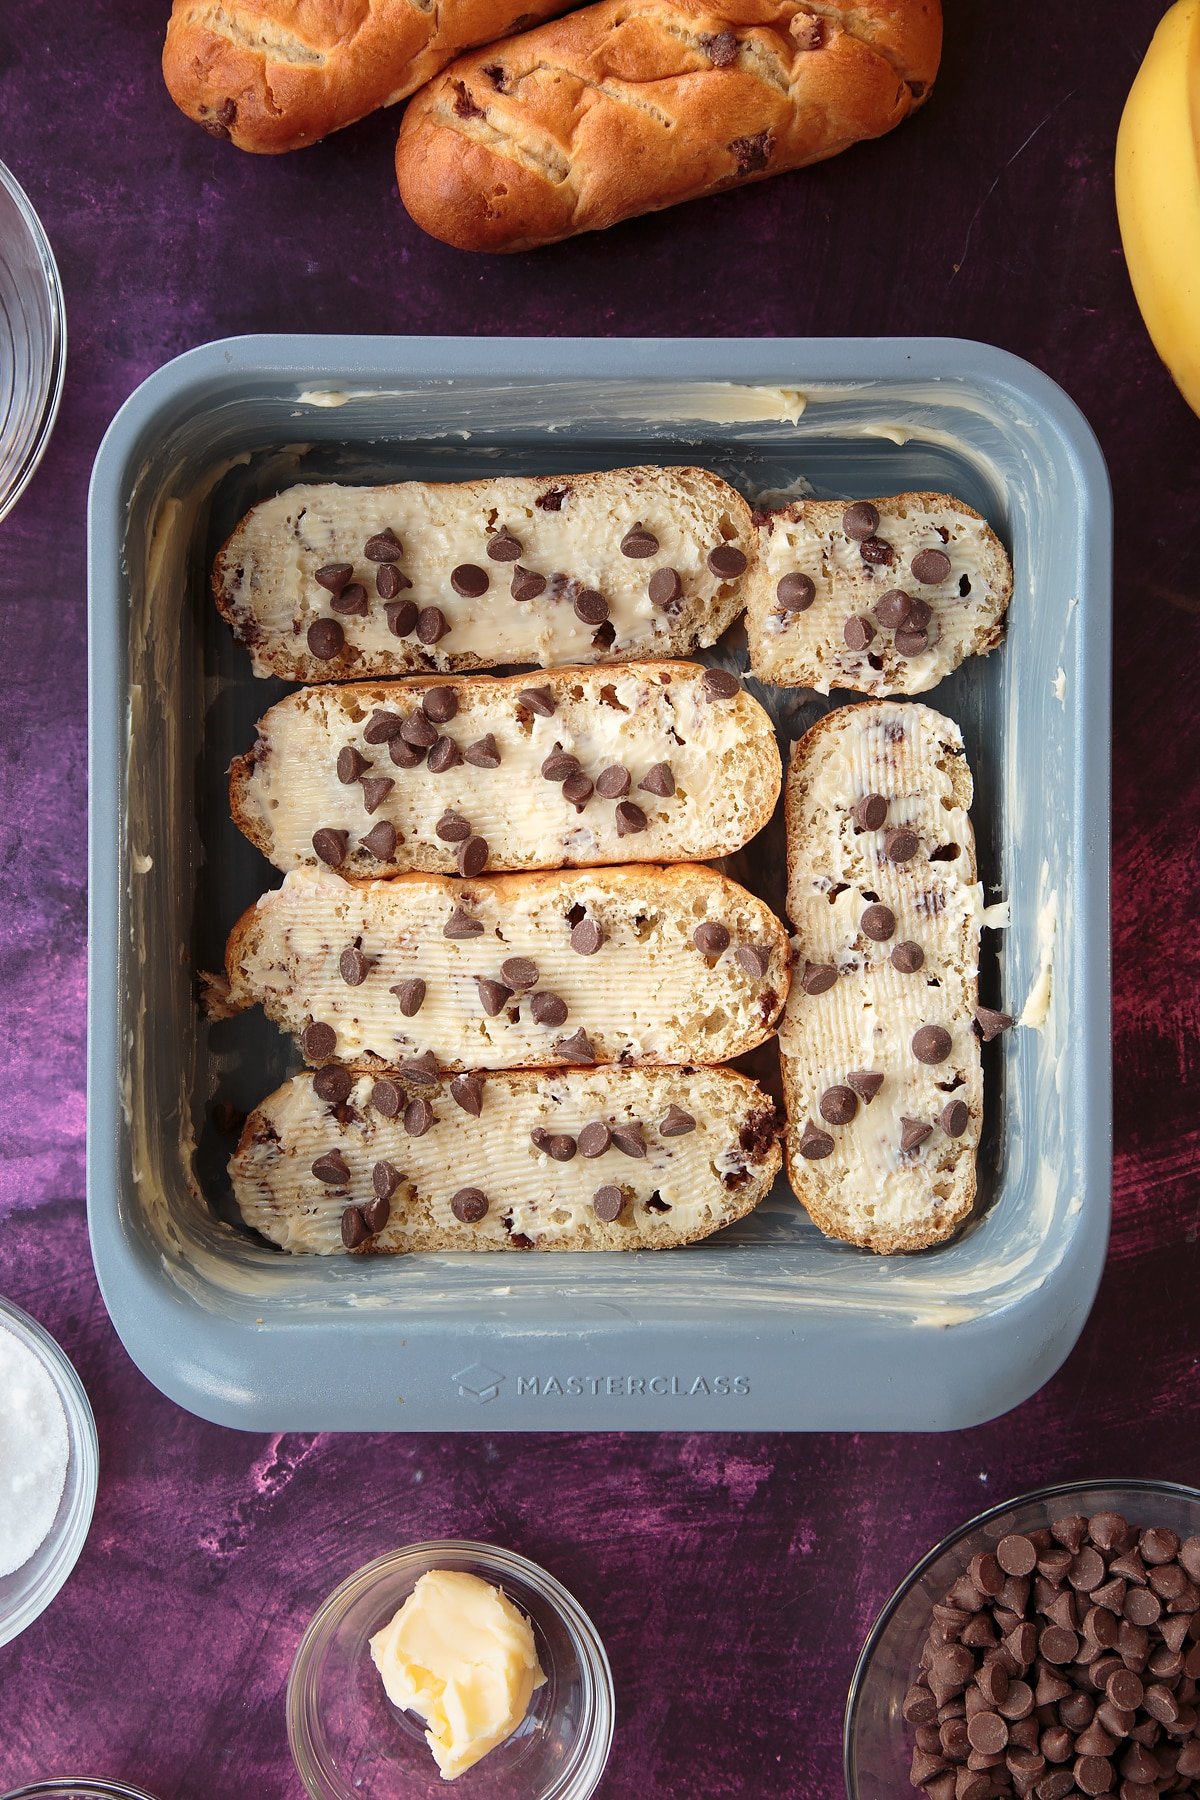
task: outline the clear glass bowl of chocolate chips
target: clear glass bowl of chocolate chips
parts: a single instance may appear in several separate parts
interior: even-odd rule
[[[1200,1492],[1170,1483],[1059,1484],[992,1508],[940,1543],[912,1571],[882,1611],[863,1648],[851,1683],[844,1723],[844,1775],[850,1800],[890,1800],[911,1790],[932,1800],[1071,1800],[1075,1796],[1112,1796],[1114,1800],[1152,1800],[1159,1795],[1200,1797]]]

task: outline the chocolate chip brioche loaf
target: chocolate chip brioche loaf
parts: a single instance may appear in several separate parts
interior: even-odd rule
[[[217,605],[251,655],[255,674],[299,681],[325,681],[531,663],[553,665],[687,654],[715,642],[743,607],[743,576],[755,551],[755,533],[747,503],[720,478],[702,469],[643,467],[547,479],[503,477],[452,484],[406,482],[384,487],[297,485],[251,509],[216,557],[213,584]]]
[[[558,0],[456,0],[453,6],[422,5],[418,0],[174,0],[163,55],[165,84],[179,109],[211,133],[251,152],[272,153],[303,147],[379,108],[403,99],[463,49],[498,38],[553,14]]]
[[[957,725],[923,705],[869,702],[829,713],[794,746],[786,790],[790,916],[796,931],[797,969],[779,1038],[788,1122],[785,1156],[792,1187],[814,1221],[827,1234],[884,1253],[918,1249],[947,1239],[972,1210],[982,1109],[980,1042],[1009,1021],[976,1005],[982,904],[969,813],[973,783]]]
[[[527,249],[832,156],[852,143],[888,132],[924,101],[936,74],[942,41],[939,0],[601,0],[566,17],[459,59],[414,97],[402,122],[395,160],[401,197],[414,220],[432,235],[463,249],[506,252]]]
[[[746,622],[751,668],[759,678],[779,685],[808,687],[824,694],[837,687],[875,695],[922,693],[933,687],[970,655],[986,654],[1000,642],[1012,587],[1012,569],[998,537],[974,510],[947,494],[911,493],[867,502],[800,500],[768,516],[761,530],[759,552],[746,583]]]
[[[232,816],[246,835],[282,870],[324,862],[347,875],[383,875],[417,870],[460,874],[639,861],[712,859],[735,851],[767,823],[778,795],[782,773],[772,724],[765,711],[726,672],[684,663],[640,663],[621,667],[557,669],[538,676],[419,678],[383,685],[349,684],[301,688],[269,710],[259,723],[257,745],[231,767]]]
[[[781,1163],[772,1102],[752,1081],[722,1068],[476,1073],[421,1084],[336,1066],[289,1081],[251,1113],[229,1170],[244,1221],[289,1252],[360,1252],[662,1249],[692,1242],[747,1214],[768,1191]]]
[[[437,1070],[608,1063],[715,1063],[737,1056],[769,1036],[788,988],[789,947],[783,926],[760,900],[704,865],[638,867],[492,876],[468,883],[428,874],[351,884],[329,871],[296,870],[237,922],[227,946],[228,1007],[236,1010],[259,1002],[274,1021],[297,1036],[309,1062],[374,1060],[400,1066],[405,1077],[436,1079]]]

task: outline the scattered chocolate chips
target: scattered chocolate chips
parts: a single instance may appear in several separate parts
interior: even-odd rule
[[[347,745],[338,752],[336,767],[337,779],[344,785],[352,785],[369,766],[368,762],[355,747]]]
[[[372,1184],[374,1192],[378,1199],[389,1201],[402,1181],[401,1172],[389,1160],[380,1160],[374,1164],[372,1171]]]
[[[819,1110],[822,1117],[828,1122],[839,1126],[849,1124],[856,1116],[859,1102],[858,1097],[849,1085],[836,1085],[824,1090],[819,1101]]]
[[[947,579],[951,572],[951,561],[943,549],[926,549],[921,551],[913,558],[910,566],[913,575],[923,584],[929,585],[941,583]]]
[[[386,622],[390,633],[398,637],[404,637],[410,635],[416,627],[421,616],[415,603],[411,600],[397,600],[387,604],[384,609]]]
[[[922,967],[925,959],[924,952],[920,945],[907,940],[895,946],[891,953],[890,960],[894,968],[903,973],[914,973]]]
[[[502,527],[487,542],[486,553],[490,560],[506,563],[518,561],[522,553],[522,544],[506,527]]]
[[[368,814],[373,814],[379,807],[391,792],[395,785],[394,778],[376,776],[364,776],[361,781],[363,800],[365,809]]]
[[[727,928],[719,922],[710,922],[706,921],[697,926],[692,935],[693,946],[706,956],[718,957],[728,948],[730,941],[730,934]]]
[[[584,1126],[578,1135],[578,1145],[580,1152],[585,1158],[594,1159],[606,1153],[612,1143],[612,1131],[605,1121],[593,1121]]]
[[[628,770],[621,765],[614,765],[603,770],[597,777],[595,783],[595,792],[604,798],[618,799],[628,793],[631,785],[631,778]]]
[[[593,784],[590,778],[580,771],[567,778],[562,785],[562,792],[565,799],[575,807],[576,812],[581,812],[593,795]]]
[[[602,593],[594,589],[584,589],[575,597],[573,610],[582,623],[595,627],[604,623],[609,617],[609,605]]]
[[[374,577],[377,595],[386,602],[394,600],[401,592],[412,585],[411,581],[398,570],[394,564],[387,563],[379,566]]]
[[[743,944],[738,946],[735,955],[736,961],[753,980],[760,980],[766,975],[770,962],[770,951],[764,946]]]
[[[785,612],[801,612],[809,609],[814,602],[816,593],[815,584],[812,578],[806,574],[798,572],[789,572],[779,579],[776,589],[776,598],[779,605]]]
[[[705,671],[703,685],[705,698],[710,702],[735,698],[740,691],[740,683],[737,677],[729,671],[718,668],[710,668]]]
[[[337,1042],[336,1033],[332,1027],[326,1023],[313,1021],[305,1027],[301,1039],[302,1049],[307,1059],[314,1062],[327,1059],[333,1056]]]
[[[342,1105],[348,1100],[353,1084],[353,1077],[350,1070],[339,1064],[329,1064],[317,1070],[313,1078],[313,1088],[318,1098],[331,1105]]]
[[[401,1013],[407,1017],[412,1017],[420,1010],[426,995],[426,982],[420,978],[409,978],[389,989],[398,999]]]
[[[984,1042],[989,1042],[1013,1025],[1013,1018],[1006,1013],[981,1006],[976,1008],[974,1019],[975,1030]]]
[[[556,710],[556,703],[553,691],[548,687],[523,689],[517,696],[518,703],[528,711],[543,717],[553,716]]]
[[[742,575],[747,567],[747,557],[735,544],[723,543],[716,546],[709,552],[706,560],[709,570],[723,580],[732,580]]]
[[[418,1057],[406,1059],[400,1063],[400,1074],[410,1084],[425,1085],[436,1085],[440,1079],[441,1072],[435,1057],[432,1051],[426,1051]]]
[[[610,1223],[618,1219],[623,1208],[624,1200],[622,1190],[614,1185],[602,1185],[594,1194],[592,1204],[596,1217],[603,1222]]]
[[[801,978],[801,986],[804,992],[810,995],[818,995],[827,991],[835,985],[837,978],[837,970],[834,965],[806,963]]]
[[[502,963],[500,972],[503,979],[513,991],[524,991],[535,987],[539,979],[539,971],[536,963],[532,959],[516,956],[508,958]]]
[[[661,610],[672,611],[677,608],[683,594],[683,584],[678,572],[672,568],[663,568],[658,570],[651,576],[648,586],[648,595],[653,606]]]
[[[371,962],[358,946],[348,946],[341,953],[339,960],[339,972],[343,981],[349,986],[358,986],[364,982],[371,966]]]
[[[558,1040],[554,1045],[554,1052],[567,1061],[594,1064],[596,1060],[595,1051],[584,1029],[581,1027],[568,1037]]]
[[[345,1248],[353,1250],[366,1241],[370,1234],[363,1212],[358,1206],[350,1205],[345,1208],[341,1216],[340,1228],[341,1240]]]
[[[885,1079],[882,1073],[864,1070],[849,1071],[846,1078],[847,1084],[866,1104],[870,1104],[879,1092]]]
[[[659,1124],[658,1129],[661,1135],[668,1138],[690,1134],[696,1127],[695,1117],[673,1102]]]
[[[330,604],[333,611],[341,616],[367,616],[369,609],[369,597],[365,586],[359,583],[351,583],[338,594],[332,597]]]
[[[911,1041],[912,1052],[919,1061],[925,1064],[934,1065],[942,1063],[949,1057],[952,1047],[951,1034],[939,1025],[924,1025],[915,1032]]]
[[[343,562],[326,564],[315,572],[314,578],[317,583],[332,594],[339,594],[351,579],[353,572],[352,564]]]
[[[876,942],[885,942],[894,935],[896,927],[895,915],[889,907],[881,903],[874,903],[865,909],[860,919],[860,928],[865,936]]]
[[[416,619],[416,634],[421,643],[431,646],[440,641],[448,632],[450,628],[443,612],[436,605],[420,609]]]
[[[399,560],[403,553],[403,545],[393,530],[389,527],[369,538],[364,546],[363,554],[366,560],[379,564],[392,564]]]
[[[325,1153],[315,1159],[311,1166],[312,1173],[322,1182],[331,1185],[347,1185],[350,1179],[350,1171],[340,1151],[334,1150]]]
[[[647,1151],[641,1124],[637,1122],[627,1124],[615,1125],[612,1129],[612,1146],[624,1154],[635,1159],[645,1159]]]
[[[453,939],[463,939],[482,934],[484,927],[482,922],[472,917],[460,906],[456,905],[443,928],[443,936]]]
[[[470,838],[472,829],[470,822],[452,810],[447,810],[438,820],[434,828],[436,836],[445,843],[460,843]]]
[[[943,1108],[937,1121],[944,1133],[949,1137],[958,1138],[963,1135],[968,1125],[970,1114],[966,1103],[960,1100],[951,1100]],[[1008,1571],[1013,1574],[1018,1571]]]
[[[885,856],[893,863],[902,863],[910,860],[916,855],[919,848],[919,840],[916,833],[907,827],[898,827],[890,830],[885,834],[883,847]]]
[[[473,766],[490,769],[500,766],[501,759],[494,735],[488,733],[483,737],[467,747],[463,753],[464,761]]]
[[[557,1027],[564,1023],[568,1016],[568,1007],[560,996],[547,990],[542,990],[534,994],[531,1001],[531,1015],[536,1023],[550,1027]]]
[[[440,725],[448,723],[457,715],[459,707],[457,694],[453,688],[445,685],[437,685],[426,690],[421,699],[421,709],[429,719]]]
[[[483,1080],[478,1074],[464,1073],[452,1078],[449,1091],[452,1097],[462,1110],[474,1117],[480,1116],[482,1106]]]
[[[371,1102],[375,1109],[388,1118],[398,1117],[404,1102],[403,1090],[395,1080],[388,1076],[381,1076],[373,1084]]]
[[[456,863],[459,874],[464,878],[473,879],[483,872],[487,864],[491,848],[483,837],[473,834],[461,843],[456,854]]]
[[[480,1222],[488,1213],[489,1203],[483,1191],[475,1187],[463,1187],[452,1196],[450,1204],[453,1215],[462,1223],[473,1224]]]
[[[481,1004],[485,1013],[491,1018],[498,1015],[512,995],[512,990],[503,984],[491,978],[477,975],[475,979]]]
[[[843,638],[848,647],[855,651],[864,651],[876,635],[874,627],[868,618],[856,615],[847,619],[843,627]]]
[[[590,955],[597,953],[605,941],[605,935],[598,923],[593,919],[585,917],[577,922],[572,928],[570,936],[571,947],[577,954]]]
[[[638,785],[639,789],[663,798],[671,797],[675,794],[676,786],[671,765],[666,761],[653,764]]]
[[[441,774],[462,763],[462,756],[455,741],[447,735],[441,735],[428,752],[427,766],[431,773]]]
[[[852,540],[861,542],[871,537],[876,532],[881,518],[876,508],[867,501],[859,501],[847,506],[842,515],[842,528],[845,535]]]
[[[407,1135],[417,1137],[425,1135],[435,1122],[435,1116],[431,1102],[426,1098],[422,1097],[411,1100],[405,1108],[403,1119],[404,1128]]]
[[[633,559],[643,559],[651,557],[658,553],[660,546],[658,538],[638,521],[625,535],[621,541],[620,549],[623,556]]]
[[[931,1134],[933,1127],[924,1122],[902,1115],[900,1147],[902,1152],[906,1153],[918,1148]]]
[[[890,543],[871,535],[860,543],[860,554],[864,562],[873,566],[890,566],[894,559],[894,551]]]
[[[490,578],[485,570],[474,564],[457,565],[451,572],[450,583],[455,592],[463,598],[480,598],[490,587]]]
[[[648,828],[648,819],[643,809],[635,803],[628,801],[621,801],[616,805],[615,816],[618,837],[641,833]]]
[[[316,620],[309,626],[306,636],[307,645],[311,654],[319,660],[328,661],[338,656],[344,645],[344,634],[342,626],[334,619],[321,618]]]
[[[510,590],[512,598],[519,602],[526,602],[538,598],[545,590],[548,581],[544,575],[518,565],[513,574]]]
[[[910,618],[913,602],[907,593],[899,589],[889,589],[883,593],[875,603],[872,610],[876,620],[883,628],[895,631],[902,628]]]
[[[834,1147],[834,1142],[831,1136],[817,1128],[811,1121],[807,1120],[798,1145],[799,1154],[807,1160],[821,1160],[832,1154]]]

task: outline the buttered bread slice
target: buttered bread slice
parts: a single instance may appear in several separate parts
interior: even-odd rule
[[[250,654],[255,674],[308,682],[383,677],[414,671],[619,660],[687,654],[715,642],[743,607],[744,575],[755,552],[755,530],[747,503],[720,478],[702,469],[644,467],[550,478],[498,477],[455,484],[405,482],[381,487],[299,484],[253,507],[216,557],[212,583],[218,607]]]
[[[980,1039],[1010,1021],[976,1006],[983,902],[968,811],[973,784],[958,725],[923,705],[871,702],[830,712],[793,747],[785,798],[788,845],[788,910],[795,929],[796,973],[780,1035],[787,1115],[786,1157],[791,1186],[817,1225],[828,1234],[880,1252],[913,1250],[947,1239],[968,1215],[974,1201],[982,1109]]]
[[[734,852],[767,823],[779,794],[781,767],[771,720],[732,676],[692,664],[655,662],[510,677],[418,678],[386,685],[354,683],[301,688],[270,709],[259,723],[255,748],[232,765],[230,788],[232,816],[246,834],[280,870],[323,862],[347,875],[383,875],[414,870],[459,873],[715,858]]]
[[[275,1022],[296,1035],[309,1062],[372,1060],[399,1065],[406,1077],[434,1081],[440,1070],[623,1063],[716,1063],[739,1055],[770,1035],[788,988],[789,948],[785,928],[759,899],[704,865],[637,866],[581,871],[501,875],[468,881],[418,874],[351,884],[330,871],[293,870],[238,921],[227,945],[228,1006],[235,1010],[258,1002]]]
[[[244,1221],[287,1251],[319,1254],[461,1250],[568,1250],[661,1249],[692,1242],[747,1214],[768,1191],[781,1164],[772,1101],[750,1079],[716,1068],[473,1073],[427,1083],[333,1066],[287,1083],[250,1114],[229,1170]]]
[[[1012,586],[1012,570],[1000,540],[975,510],[948,495],[914,492],[865,502],[801,500],[766,516],[761,526],[759,554],[746,584],[746,620],[751,670],[761,680],[828,693],[835,687],[877,696],[924,693],[970,656],[984,654],[1000,643]]]

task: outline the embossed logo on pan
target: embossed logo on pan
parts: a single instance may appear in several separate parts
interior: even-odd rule
[[[479,1404],[485,1404],[497,1398],[501,1386],[506,1379],[505,1374],[477,1361],[465,1367],[450,1377],[456,1387],[459,1398]]]

